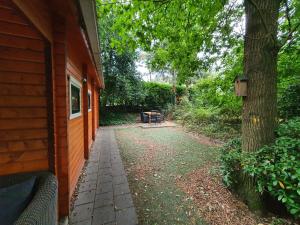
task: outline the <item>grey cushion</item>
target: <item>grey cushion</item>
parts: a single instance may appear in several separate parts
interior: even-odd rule
[[[0,188],[0,220],[2,225],[10,225],[14,223],[19,217],[27,206],[31,200],[33,195],[33,190],[36,179],[35,175],[29,179],[22,182],[9,186]]]

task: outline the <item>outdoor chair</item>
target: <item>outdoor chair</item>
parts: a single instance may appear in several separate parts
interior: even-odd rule
[[[141,121],[144,123],[148,123],[149,121],[149,116],[143,112],[141,112]]]
[[[13,219],[13,225],[57,225],[58,218],[57,217],[57,182],[56,178],[52,173],[46,172],[35,172],[37,173],[32,173],[9,175],[0,177],[0,195],[4,193],[5,194],[7,190],[15,190],[13,193],[9,192],[10,194],[8,198],[6,194],[4,200],[3,195],[0,204],[0,216],[5,217],[5,219],[0,217],[1,224],[11,224],[7,218]],[[24,194],[29,185],[25,186],[23,185],[27,183],[33,181],[29,194],[26,200],[21,201],[21,206],[17,204],[13,204],[14,206],[16,205],[15,210],[12,206],[7,208],[13,209],[11,214],[7,214],[9,210],[1,208],[6,206],[9,201],[14,203],[14,200],[18,201],[20,198],[20,193]],[[3,203],[5,199],[7,202]],[[13,201],[10,199],[11,197]]]

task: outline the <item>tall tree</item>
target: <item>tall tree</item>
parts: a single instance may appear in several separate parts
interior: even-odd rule
[[[265,145],[272,143],[275,139],[275,135],[274,131],[276,126],[276,110],[277,96],[276,92],[277,82],[277,70],[278,44],[277,37],[280,0],[245,0],[246,30],[244,48],[244,73],[248,80],[248,92],[243,101],[242,128],[242,149],[248,152],[255,151]],[[262,211],[262,206],[259,195],[255,190],[254,180],[245,176],[244,183],[245,198],[249,206],[254,210]]]
[[[290,45],[299,29],[300,24],[299,20],[293,23],[298,12],[298,4],[294,5],[293,14],[290,14],[289,7],[297,1],[269,0],[245,0],[246,32],[244,42],[244,73],[248,80],[248,90],[247,97],[244,97],[243,102],[242,127],[242,150],[248,152],[252,152],[257,150],[266,145],[272,144],[275,139],[275,129],[277,125],[277,72],[278,52],[288,43]],[[253,211],[262,212],[263,208],[261,197],[255,190],[255,179],[248,177],[244,177],[243,184],[243,194],[249,206]],[[287,29],[282,29],[283,35],[278,38],[279,16],[281,11],[285,11],[285,17],[281,25],[283,27],[287,24]]]
[[[101,54],[103,69],[105,84],[106,87],[102,95],[102,109],[108,104],[113,105],[134,106],[138,105],[138,101],[140,101],[142,97],[142,83],[140,75],[136,72],[135,61],[137,57],[136,52],[130,49],[126,49],[123,51],[118,51],[112,44],[113,40],[120,38],[118,33],[111,28],[115,22],[116,16],[113,12],[109,12],[104,15],[102,9],[100,9],[98,4],[98,21],[101,43]]]

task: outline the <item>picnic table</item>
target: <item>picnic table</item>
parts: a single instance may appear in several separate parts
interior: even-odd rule
[[[142,112],[145,114],[149,116],[149,123],[151,123],[151,118],[154,117],[159,117],[157,116],[161,117],[161,113],[157,112],[150,111],[148,112]]]

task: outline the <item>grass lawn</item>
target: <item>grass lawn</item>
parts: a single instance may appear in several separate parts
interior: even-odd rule
[[[192,197],[187,195],[177,184],[180,179],[195,170],[199,169],[208,164],[214,164],[219,156],[219,152],[218,148],[202,144],[195,138],[176,128],[154,128],[150,129],[134,128],[116,129],[116,135],[125,167],[128,173],[128,178],[139,218],[139,224],[146,225],[159,225],[164,224],[168,225],[179,224],[207,224],[200,216]]]

